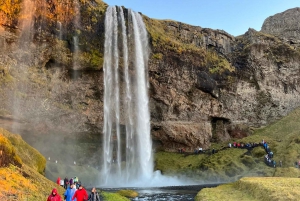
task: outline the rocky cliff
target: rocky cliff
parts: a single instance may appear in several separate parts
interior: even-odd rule
[[[293,45],[298,45],[299,47],[300,41],[300,8],[298,7],[296,8],[290,9],[281,13],[279,13],[269,17],[265,20],[261,29],[261,33],[262,32],[274,35],[281,38],[285,39],[285,41]]]
[[[250,127],[261,127],[285,115],[300,105],[299,96],[300,49],[284,38],[271,33],[272,25],[264,25],[261,32],[250,29],[242,36],[235,37],[223,31],[192,26],[179,22],[154,20],[144,15],[144,20],[148,30],[151,47],[151,58],[149,63],[150,103],[152,134],[155,145],[173,151],[181,147],[191,151],[198,146],[208,149],[212,141],[222,141],[251,134]],[[102,70],[104,31],[104,15],[107,5],[100,0],[68,0],[63,2],[54,0],[45,2],[37,0],[26,0],[28,4],[22,5],[20,1],[4,1],[15,9],[8,12],[2,3],[0,7],[1,23],[0,30],[0,85],[0,102],[1,126],[23,135],[24,139],[46,155],[56,156],[55,151],[50,155],[48,143],[55,144],[61,152],[72,151],[64,160],[74,158],[91,152],[98,153],[101,139],[103,116],[103,74]],[[29,9],[34,12],[22,12],[27,5],[33,6]],[[298,10],[294,8],[293,12],[296,18]],[[82,148],[83,152],[77,153],[78,147]],[[299,31],[299,26],[292,29]],[[87,159],[82,157],[82,162]]]

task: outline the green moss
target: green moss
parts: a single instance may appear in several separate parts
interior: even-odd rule
[[[80,56],[80,63],[81,63],[89,68],[98,70],[101,69],[102,69],[104,59],[102,54],[97,50],[92,50],[89,52],[83,52]]]
[[[45,200],[46,198],[51,192],[53,188],[57,188],[60,195],[64,192],[64,189],[58,186],[54,183],[47,179],[41,174],[44,170],[45,160],[42,155],[23,141],[19,135],[12,134],[7,131],[3,129],[0,129],[0,153],[1,157],[0,170],[0,184],[1,188],[0,195],[0,200],[10,200],[14,194],[14,200],[21,200],[25,199],[29,201],[41,200]]]
[[[113,193],[103,192],[102,194],[104,198],[105,201],[130,201],[129,199],[125,197],[120,195],[121,194]]]
[[[156,20],[143,16],[144,17],[144,21],[150,36],[150,40],[154,54],[158,54],[161,52],[167,51],[171,51],[178,54],[189,53],[193,52],[194,54],[198,55],[198,62],[202,63],[203,61],[203,57],[205,50],[191,43],[185,43],[187,42],[181,40],[180,37],[179,33],[174,32],[167,28],[170,21]],[[172,23],[177,24],[178,24],[178,22],[172,21]]]
[[[266,178],[255,177],[251,178],[243,178],[236,182],[229,184],[219,186],[215,188],[205,188],[198,193],[195,199],[196,201],[205,200],[213,201],[222,200],[227,200],[238,201],[242,200],[246,201],[259,200],[271,201],[276,200],[280,201],[291,200],[298,200],[300,193],[300,189],[299,185],[300,183],[299,179],[295,178]]]
[[[9,132],[1,128],[0,129],[0,133],[1,133],[6,137],[7,137],[14,147],[15,151],[16,149],[16,154],[22,159],[23,163],[27,164],[27,165],[35,170],[40,173],[43,174],[45,169],[46,163],[46,159],[35,149],[30,146],[18,135],[9,133]]]
[[[122,196],[129,198],[134,198],[138,196],[138,193],[136,191],[132,190],[120,190],[115,193],[117,193],[121,195]]]
[[[13,78],[10,73],[7,67],[3,66],[0,66],[0,85],[3,84],[8,84],[13,82]]]
[[[237,200],[238,201],[259,201],[250,195],[238,190],[239,189],[234,188],[232,184],[225,184],[227,185],[222,185],[215,188],[205,188],[200,191],[197,195],[194,200],[197,201],[226,201],[228,200],[233,201]]]
[[[155,53],[157,54],[153,54],[152,57],[154,59],[158,60],[162,60],[163,56],[163,54],[161,53]]]
[[[189,169],[196,169],[199,167],[201,160],[205,158],[205,155],[193,155],[185,156],[181,154],[175,153],[161,152],[159,152],[155,154],[155,165],[156,163],[155,169],[162,171],[164,173],[169,174],[182,173]]]
[[[264,156],[265,154],[266,156],[266,153],[263,147],[257,147],[252,150],[252,155],[255,157],[260,158]]]
[[[300,53],[292,46],[285,43],[280,42],[276,42],[278,43],[271,44],[269,48],[265,50],[265,56],[272,61],[273,61],[279,65],[284,64],[282,63],[287,63],[294,60],[300,60]]]
[[[22,162],[21,158],[17,155],[15,148],[14,148],[12,143],[1,133],[4,133],[0,131],[0,154],[1,160],[0,167],[4,167],[10,165],[8,164],[12,164],[20,167],[22,166]]]
[[[215,52],[209,51],[206,52],[205,61],[205,65],[209,68],[209,72],[213,74],[218,73],[216,74],[221,74],[225,72],[225,71],[234,72],[235,70],[235,68],[224,58],[218,55]]]

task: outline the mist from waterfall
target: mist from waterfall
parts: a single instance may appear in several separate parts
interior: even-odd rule
[[[120,7],[108,7],[105,18],[105,36],[104,73],[104,106],[103,149],[103,159],[102,178],[105,185],[115,186],[122,185],[134,185],[134,183],[151,179],[153,175],[152,143],[150,135],[150,117],[148,105],[149,100],[148,96],[147,69],[149,50],[147,33],[141,16],[137,13],[130,10],[128,12],[128,27],[125,26],[124,10]],[[121,130],[121,125],[126,128]],[[122,67],[118,64],[123,63]]]
[[[22,81],[27,80],[29,76],[28,70],[28,66],[26,64],[31,63],[33,56],[31,47],[33,39],[33,28],[34,24],[33,22],[33,18],[35,7],[33,0],[24,0],[21,5],[20,15],[18,23],[19,31],[19,37],[17,45],[20,47],[13,51],[13,58],[15,59],[18,70],[22,70],[23,74],[16,82],[14,89],[8,92],[10,95],[12,101],[8,104],[11,104],[11,109],[13,117],[17,121],[13,121],[11,128],[11,131],[15,133],[19,133],[22,129],[18,121],[23,118],[24,118],[24,114],[21,112],[23,108],[27,106],[24,103],[24,98],[17,94],[27,94],[29,90],[27,84],[18,84]],[[26,55],[22,57],[19,55]]]

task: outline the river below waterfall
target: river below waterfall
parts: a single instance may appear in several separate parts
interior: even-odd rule
[[[206,185],[202,185],[180,186],[176,186],[160,187],[138,188],[128,188],[126,189],[131,189],[138,192],[139,196],[130,200],[135,201],[185,201],[194,200],[195,197],[200,190],[207,187],[215,187],[219,185],[220,184],[207,184]],[[115,192],[121,189],[101,189],[105,191]]]

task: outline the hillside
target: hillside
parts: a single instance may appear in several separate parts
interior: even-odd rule
[[[295,167],[295,162],[300,161],[299,143],[300,129],[300,107],[283,118],[265,127],[257,129],[253,129],[253,135],[240,139],[233,139],[223,143],[213,144],[212,147],[219,151],[212,155],[211,150],[207,150],[207,154],[192,155],[188,154],[171,153],[161,152],[156,155],[156,167],[166,174],[179,174],[188,175],[198,182],[209,183],[235,181],[237,182],[227,184],[214,188],[207,188],[200,191],[194,200],[207,200],[211,201],[218,200],[246,200],[298,200],[299,185],[297,180],[300,176],[300,172],[299,168]],[[277,163],[276,168],[267,166],[264,162],[265,150],[261,147],[254,148],[250,153],[245,154],[248,150],[235,148],[226,149],[222,150],[223,147],[227,147],[228,143],[237,142],[260,142],[264,139],[268,143],[272,152],[274,152],[274,159]],[[280,167],[280,159],[282,162],[282,167]]]
[[[224,201],[228,200],[237,201],[239,200],[244,201],[257,201],[261,200],[270,201],[294,201],[299,200],[299,189],[300,191],[299,182],[299,178],[285,178],[275,177],[269,178],[253,177],[251,178],[243,178],[236,182],[231,184],[222,185],[215,188],[206,188],[200,191],[195,198],[195,201]]]
[[[54,182],[49,180],[43,175],[46,165],[46,161],[44,157],[35,149],[30,146],[25,142],[22,139],[19,135],[13,134],[3,129],[0,129],[0,142],[1,140],[0,151],[1,154],[0,159],[0,186],[2,187],[0,191],[0,200],[20,200],[25,199],[29,201],[45,200],[51,192],[53,188],[57,188],[60,195],[64,192],[64,189],[60,187]]]
[[[285,117],[265,127],[258,129],[253,129],[253,135],[240,139],[232,139],[226,142],[212,144],[211,150],[207,150],[205,154],[188,154],[160,152],[156,153],[156,168],[167,174],[180,174],[187,175],[199,182],[209,183],[214,182],[222,182],[235,181],[242,177],[249,176],[284,177],[296,177],[300,176],[300,171],[295,166],[295,162],[300,161],[300,147],[299,143],[300,129],[300,107]],[[259,143],[264,139],[269,145],[271,150],[274,154],[273,158],[277,163],[277,167],[275,168],[267,166],[264,161],[266,153],[262,146],[255,147],[250,152],[246,149],[234,148],[227,148],[229,143],[237,142],[250,143],[254,142]],[[213,147],[218,153],[212,154]],[[282,167],[279,167],[279,161],[282,161]]]
[[[53,188],[57,188],[58,192],[62,198],[65,191],[66,190],[55,183],[57,177],[50,177],[52,180],[47,179],[44,175],[46,166],[46,159],[40,153],[25,142],[19,135],[11,133],[4,129],[0,128],[0,184],[1,188],[0,193],[0,200],[14,200],[18,201],[22,200],[31,201],[39,201],[46,200]],[[64,172],[59,169],[59,165],[52,164],[52,170],[57,168],[62,172],[53,171],[53,173],[60,175],[64,174],[68,175],[85,170],[87,178],[84,178],[95,183],[97,179],[95,177],[91,180],[95,173],[90,170],[86,173],[87,168],[81,167],[77,168],[72,166],[70,172]],[[100,192],[106,201],[127,201],[130,200],[120,193],[116,193]],[[88,181],[83,185],[88,187]],[[51,164],[48,166],[51,172]]]

